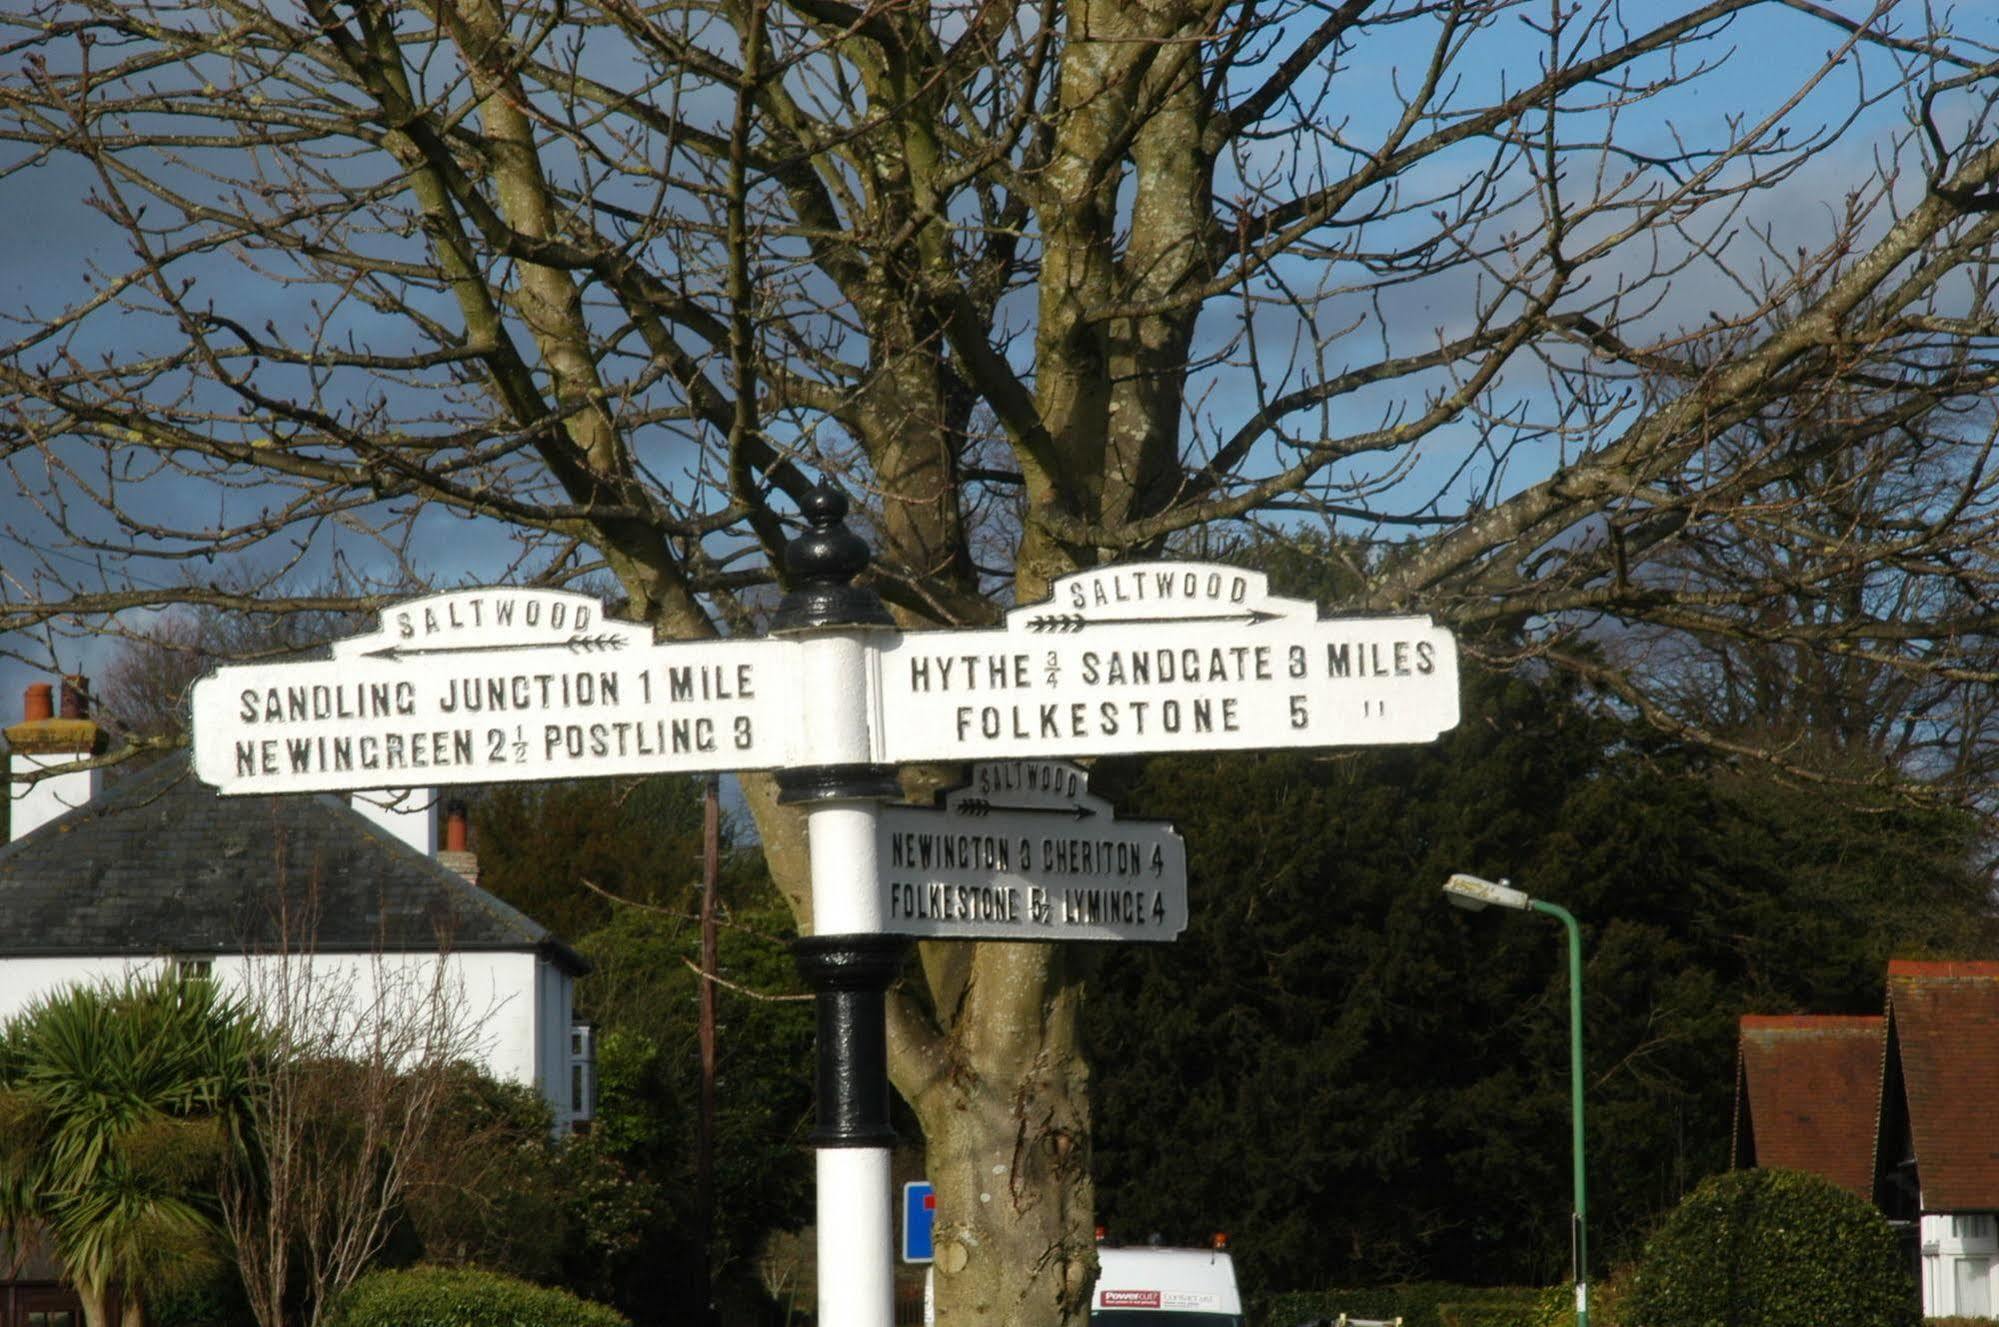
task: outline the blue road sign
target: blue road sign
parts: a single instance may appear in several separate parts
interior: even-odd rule
[[[901,1260],[906,1263],[928,1263],[932,1261],[934,1247],[933,1234],[936,1200],[933,1185],[926,1181],[911,1181],[903,1185]]]

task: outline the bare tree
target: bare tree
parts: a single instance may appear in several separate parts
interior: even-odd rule
[[[115,729],[126,747],[182,745],[187,741],[191,685],[221,661],[304,654],[366,626],[352,614],[323,611],[249,615],[205,603],[132,616],[134,620],[114,620],[106,630],[116,638],[111,651],[98,670],[94,687],[99,719]],[[336,583],[320,587],[316,597],[338,597],[342,588]]]
[[[64,648],[47,634],[154,604],[353,610],[381,595],[281,596],[206,574],[211,561],[282,573],[339,558],[380,587],[441,572],[558,585],[608,571],[633,615],[672,639],[752,630],[793,497],[825,474],[866,498],[881,591],[906,624],[983,624],[1072,569],[1158,549],[1235,520],[1319,523],[1377,549],[1341,609],[1431,611],[1495,660],[1531,652],[1587,672],[1668,723],[1643,675],[1573,646],[1605,622],[1892,658],[1899,671],[1990,685],[1993,483],[1978,433],[1938,434],[1937,492],[1898,524],[1839,523],[1814,459],[1882,435],[1877,419],[1840,420],[1808,447],[1740,447],[1737,430],[1818,392],[1891,386],[1896,411],[1962,406],[1994,386],[1991,250],[1999,219],[1992,54],[1918,1],[1723,0],[1659,7],[1594,0],[1051,0],[1043,5],[734,0],[660,8],[616,0],[238,3],[39,0],[9,14],[0,106],[11,205],[88,191],[72,226],[93,248],[61,284],[36,271],[0,354],[0,445],[15,482],[0,621],[17,656]],[[1076,965],[1058,947],[933,945],[892,1006],[894,1076],[924,1124],[940,1201],[940,1314],[1039,1324],[1081,1318],[1090,1257],[1089,1123]],[[1784,589],[1745,560],[1721,584],[1649,573],[1693,540],[1728,548],[1746,521],[1821,530],[1809,554],[1828,571],[1897,559],[1922,608],[1893,620],[1864,604],[1831,635],[1798,616],[1715,611]],[[775,876],[809,926],[800,826],[759,779],[748,790]]]
[[[265,1052],[253,1067],[249,1148],[223,1184],[223,1211],[249,1304],[261,1327],[315,1326],[382,1248],[424,1157],[433,1123],[453,1086],[453,1066],[473,1054],[485,1015],[468,1007],[443,935],[435,954],[377,953],[343,957],[317,952],[317,892],[308,888],[295,897],[279,883],[278,943],[246,957],[245,997],[265,1029]]]
[[[1937,653],[1894,642],[1898,632],[1924,638],[1940,623],[1977,621],[1988,598],[1982,556],[1921,539],[1922,528],[1948,522],[1978,469],[1988,466],[1999,424],[1983,401],[1957,411],[1884,385],[1834,384],[1747,419],[1714,445],[1737,467],[1759,466],[1783,472],[1724,528],[1705,523],[1680,531],[1671,550],[1638,574],[1685,604],[1668,618],[1619,626],[1606,643],[1614,667],[1576,660],[1661,724],[1720,747],[1762,757],[1796,779],[1835,786],[1886,778],[1921,779],[1929,790],[1965,796],[1988,812],[1999,726],[1992,688],[1977,681],[1995,663],[1991,641],[1975,631]]]

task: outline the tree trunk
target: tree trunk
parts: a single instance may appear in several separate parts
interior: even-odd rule
[[[85,1327],[110,1327],[109,1308],[109,1291],[103,1287],[91,1287],[79,1281],[74,1284],[82,1306]]]
[[[974,1322],[1002,1327],[1045,1327],[1084,1320],[1094,1254],[1087,1067],[1079,1043],[1082,982],[1069,948],[1052,945],[941,942],[923,946],[937,1018],[923,1016],[907,993],[891,1009],[892,1073],[921,1120],[927,1146],[926,1173],[936,1188],[935,1258],[937,1315],[940,1327]]]

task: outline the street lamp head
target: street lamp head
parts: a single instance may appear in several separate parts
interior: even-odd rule
[[[1454,873],[1443,886],[1451,903],[1476,912],[1491,904],[1518,910],[1529,910],[1531,899],[1525,892],[1514,888],[1503,881],[1496,883],[1464,873]]]

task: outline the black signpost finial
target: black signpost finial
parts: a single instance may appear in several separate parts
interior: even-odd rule
[[[893,620],[878,595],[871,589],[851,583],[866,569],[872,557],[865,541],[844,523],[850,504],[844,492],[824,483],[805,492],[799,506],[810,528],[787,544],[782,557],[789,589],[776,611],[770,630],[775,634],[838,626],[894,626]]]

